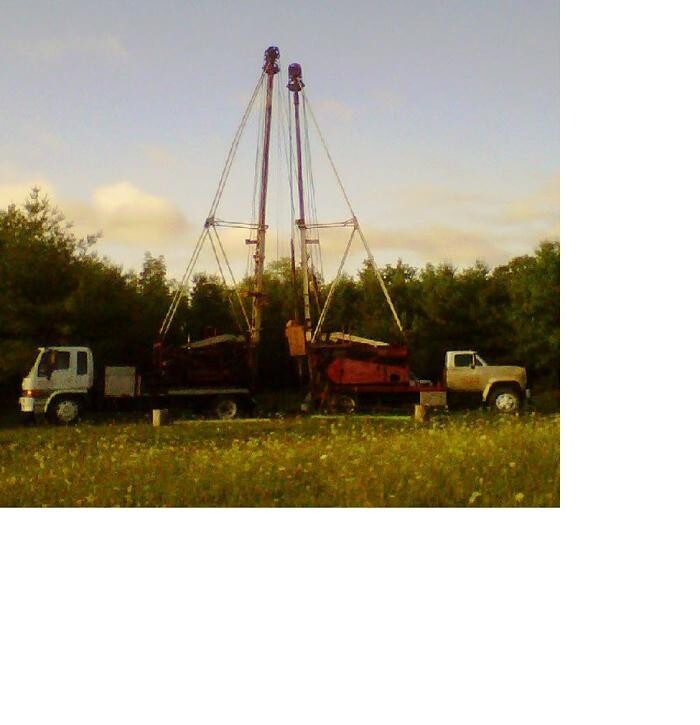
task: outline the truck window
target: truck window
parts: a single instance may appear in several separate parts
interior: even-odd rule
[[[77,375],[86,375],[88,366],[87,361],[87,352],[83,351],[77,351]]]
[[[70,367],[70,352],[66,351],[56,351],[55,363],[54,370],[68,370]]]
[[[50,352],[46,351],[42,353],[37,369],[37,375],[41,377],[47,377],[49,368],[50,356]]]
[[[473,354],[465,353],[461,353],[454,356],[454,367],[471,367],[474,359]]]
[[[42,355],[37,370],[37,374],[42,377],[48,377],[49,372],[56,370],[66,370],[70,368],[70,352],[66,351],[47,350]]]

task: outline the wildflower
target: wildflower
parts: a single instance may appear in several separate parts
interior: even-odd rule
[[[523,501],[525,497],[525,494],[521,492],[517,492],[514,497],[515,501],[519,503]]]

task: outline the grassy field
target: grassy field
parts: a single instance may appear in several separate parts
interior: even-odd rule
[[[435,418],[422,426],[405,417],[290,418],[275,420],[240,420],[227,423],[183,421],[157,429],[144,422],[83,423],[75,427],[57,428],[46,425],[0,429],[0,506],[548,506],[559,506],[559,416],[528,415],[513,418],[472,413]]]

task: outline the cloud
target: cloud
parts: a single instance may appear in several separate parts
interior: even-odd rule
[[[14,50],[24,57],[38,60],[51,62],[60,61],[72,56],[89,56],[106,59],[123,60],[130,56],[120,38],[112,34],[107,33],[95,35],[70,35],[61,37],[35,38],[30,41],[23,40],[14,44]]]
[[[541,239],[559,237],[559,178],[555,177],[526,195],[518,197],[502,197],[482,192],[464,192],[453,188],[429,185],[405,187],[389,195],[394,201],[394,212],[399,211],[404,218],[424,219],[426,213],[433,217],[439,216],[444,222],[444,228],[460,229],[471,238],[489,240],[495,245],[503,245],[517,253],[527,245],[531,246]]]
[[[126,181],[99,187],[94,190],[90,202],[56,196],[51,185],[41,178],[29,182],[0,185],[0,205],[5,206],[11,203],[21,204],[27,196],[32,186],[37,185],[63,211],[67,219],[73,222],[75,234],[82,236],[101,231],[104,241],[130,247],[136,244],[165,248],[170,243],[179,243],[192,234],[193,228],[175,204],[168,200],[145,192]]]
[[[560,198],[559,187],[559,179],[553,180],[531,194],[523,198],[514,200],[504,205],[502,212],[504,218],[516,223],[546,220],[551,223],[555,221],[558,227]]]
[[[459,266],[471,266],[479,259],[491,266],[501,265],[514,256],[529,253],[543,240],[559,238],[559,178],[555,177],[526,195],[519,197],[499,197],[480,191],[475,193],[447,187],[429,185],[405,187],[386,195],[393,200],[393,216],[406,220],[399,226],[363,225],[367,241],[379,263],[393,262],[399,257],[410,264],[419,266],[429,262],[449,262]],[[325,275],[334,275],[349,235],[347,229],[330,229],[321,231]],[[347,264],[348,271],[356,269],[366,256],[360,240],[355,239]],[[441,223],[433,222],[438,217]]]
[[[61,203],[67,217],[74,219],[77,228],[86,229],[100,229],[105,239],[127,243],[146,243],[160,246],[181,238],[190,231],[191,227],[185,217],[175,204],[163,198],[146,193],[127,181],[100,187],[94,190],[91,202],[87,203],[67,200]]]
[[[513,256],[531,251],[543,237],[534,236],[521,242],[509,234],[485,225],[473,225],[462,228],[448,225],[422,225],[408,228],[363,226],[363,231],[372,252],[379,264],[394,263],[399,257],[409,264],[421,266],[428,262],[435,263],[447,262],[460,266],[471,266],[478,260],[482,260],[492,267],[504,263]],[[334,276],[350,234],[350,229],[322,229],[321,242],[324,261],[324,275],[329,279]],[[345,269],[351,273],[361,265],[366,255],[361,239],[356,234]]]
[[[12,204],[21,206],[29,194],[32,187],[37,186],[41,189],[43,194],[46,194],[53,199],[53,189],[49,183],[39,177],[30,181],[24,182],[16,182],[0,184],[0,208],[5,208]]]
[[[487,196],[434,187],[407,190],[401,197],[401,203],[412,201],[414,208],[428,209],[428,214],[418,217],[403,212],[401,226],[363,223],[363,230],[378,264],[394,263],[398,257],[415,266],[446,261],[459,266],[470,266],[480,259],[492,266],[504,263],[513,256],[531,252],[541,240],[559,237],[559,184],[557,179],[520,198],[495,199]],[[190,223],[176,204],[169,200],[149,193],[126,181],[95,188],[88,201],[56,196],[51,185],[40,177],[29,182],[0,185],[0,206],[24,201],[33,183],[39,185],[74,224],[75,233],[82,236],[99,231],[104,232],[97,249],[123,264],[136,265],[146,250],[165,255],[172,274],[180,275],[184,269],[200,229],[200,225]],[[325,279],[333,279],[351,231],[347,228],[319,229]],[[250,246],[244,243],[250,233],[244,230],[222,229],[220,234],[237,278],[243,275]],[[361,240],[356,235],[345,270],[353,274],[366,257]],[[198,268],[213,272],[217,269],[212,251],[205,244]],[[275,258],[275,229],[268,231],[268,262]],[[282,256],[288,255],[286,240],[279,249]],[[288,229],[280,230],[280,238],[287,240]],[[423,202],[415,206],[416,194]],[[432,223],[433,218],[441,218],[440,224]]]

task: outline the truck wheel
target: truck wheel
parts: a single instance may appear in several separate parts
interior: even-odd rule
[[[489,394],[488,401],[489,408],[493,411],[505,414],[515,414],[520,410],[521,404],[521,399],[519,394],[512,388],[500,388],[493,391]]]
[[[356,401],[351,395],[338,395],[332,397],[330,403],[331,411],[340,414],[351,414],[355,412],[356,408]]]
[[[232,420],[238,415],[238,406],[237,401],[233,398],[219,398],[213,403],[212,410],[215,417],[221,420]]]
[[[78,421],[82,412],[82,407],[80,401],[74,398],[65,397],[61,397],[53,400],[50,405],[48,413],[51,421],[56,424],[69,425]]]

